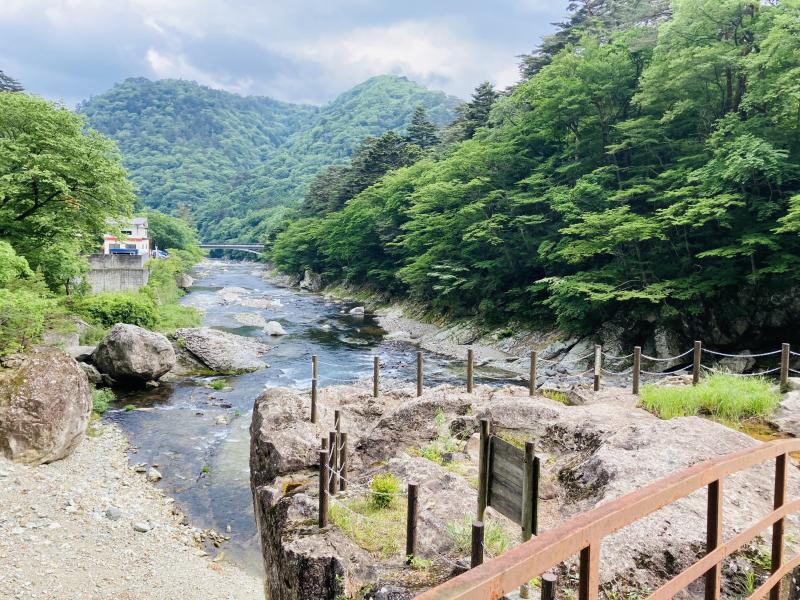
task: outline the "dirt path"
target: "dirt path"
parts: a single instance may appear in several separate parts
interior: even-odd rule
[[[127,442],[123,433],[113,424],[97,424],[98,436],[87,438],[72,456],[52,464],[32,467],[11,463],[0,456],[0,598],[6,599],[91,600],[251,599],[263,597],[263,582],[226,562],[213,562],[195,545],[192,527],[180,524],[181,516],[172,512],[173,502],[145,480],[145,474],[135,472],[126,457]],[[140,532],[133,528],[143,526],[150,531]]]

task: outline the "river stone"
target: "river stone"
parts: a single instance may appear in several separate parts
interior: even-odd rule
[[[237,313],[233,315],[233,318],[242,325],[263,328],[267,325],[266,319],[260,315],[255,313],[251,313]]]
[[[25,463],[36,464],[51,462],[68,456],[84,438],[92,407],[91,390],[86,374],[73,359],[61,351],[53,348],[38,348],[23,356],[16,368],[0,368],[0,452],[9,459]]]
[[[365,308],[362,306],[358,306],[360,307],[355,307],[351,309],[350,308],[349,314],[354,315],[364,315],[365,313]]]
[[[172,345],[164,335],[134,325],[121,323],[115,325],[98,346],[93,355],[93,362],[99,371],[107,374],[117,381],[135,381],[144,382],[156,380],[169,371],[175,366],[176,358]]]
[[[270,321],[264,326],[264,331],[267,335],[274,336],[282,336],[287,334],[286,330],[283,327],[279,322],[275,321]]]
[[[262,355],[269,351],[270,347],[251,338],[204,327],[205,328],[187,328],[175,330],[174,337],[178,345],[208,368],[218,373],[231,374],[250,372],[267,367],[266,363],[261,359]]]
[[[179,287],[183,289],[187,290],[193,286],[194,282],[194,278],[187,274],[183,274],[180,276]]]
[[[97,386],[103,384],[103,379],[102,375],[95,366],[87,363],[82,362],[78,362],[78,364],[85,373],[89,381],[93,385]]]

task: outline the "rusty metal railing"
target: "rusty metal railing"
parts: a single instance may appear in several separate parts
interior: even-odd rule
[[[663,600],[672,597],[700,577],[705,577],[705,600],[719,600],[721,562],[772,525],[772,549],[771,576],[750,596],[750,600],[762,598],[769,593],[770,600],[778,600],[780,579],[800,564],[800,555],[787,562],[783,560],[784,532],[784,517],[800,510],[800,499],[786,503],[788,453],[800,451],[800,438],[771,442],[703,462],[676,473],[585,513],[510,550],[504,554],[417,596],[415,600],[495,600],[574,555],[580,555],[578,600],[594,600],[598,598],[599,586],[600,548],[604,537],[703,487],[708,487],[707,538],[707,554],[650,595],[648,600]],[[722,540],[723,481],[729,475],[755,466],[775,458],[774,510],[747,529],[727,541]]]

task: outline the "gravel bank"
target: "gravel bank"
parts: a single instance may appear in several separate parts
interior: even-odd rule
[[[126,454],[128,444],[124,434],[113,424],[99,423],[95,426],[98,436],[87,438],[70,457],[50,464],[34,467],[15,464],[0,456],[0,598],[6,599],[91,600],[250,599],[263,597],[263,582],[233,565],[210,560],[194,541],[192,528],[181,524],[182,515],[173,512],[173,501],[146,481],[146,473],[136,473]]]

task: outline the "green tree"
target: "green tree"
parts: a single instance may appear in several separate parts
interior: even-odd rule
[[[9,241],[19,254],[25,256],[33,269],[41,268],[48,283],[53,289],[64,288],[70,278],[82,270],[77,252],[91,250],[97,246],[110,218],[121,218],[129,214],[133,203],[133,191],[114,144],[93,131],[85,131],[83,119],[71,111],[30,94],[0,94],[0,238]],[[58,252],[61,259],[52,260]]]
[[[177,249],[192,252],[198,251],[198,238],[196,230],[188,224],[185,220],[156,211],[148,211],[147,215],[148,223],[148,233],[152,246],[161,249]]]
[[[424,150],[434,145],[438,142],[437,128],[435,124],[428,119],[426,107],[419,105],[415,110],[408,128],[406,136],[407,141],[418,146]]]
[[[0,92],[20,92],[24,90],[20,83],[0,70]]]

